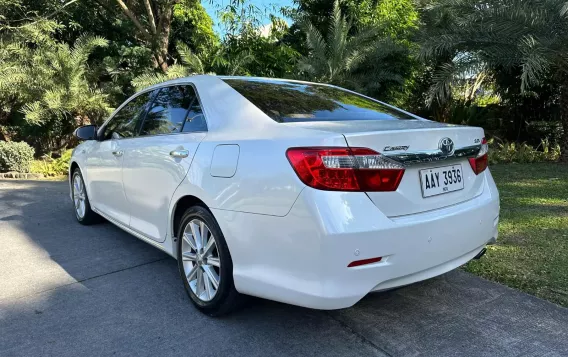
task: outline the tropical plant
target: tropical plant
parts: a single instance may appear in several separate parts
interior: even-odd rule
[[[243,74],[266,77],[288,77],[293,75],[296,69],[295,65],[300,53],[283,41],[289,30],[287,22],[283,19],[273,14],[268,14],[250,0],[235,0],[220,9],[220,26],[226,31],[222,40],[223,54],[217,64],[221,64],[227,60],[237,62],[239,58],[246,58],[250,54],[255,59],[243,65]],[[222,68],[216,68],[216,72],[223,73],[228,71]],[[271,20],[267,25],[261,19],[267,17]]]
[[[559,160],[560,152],[560,145],[551,145],[549,141],[545,139],[542,140],[540,145],[535,148],[525,143],[503,142],[497,142],[492,139],[489,142],[490,147],[489,156],[489,164],[508,163],[527,163],[553,161]]]
[[[244,51],[239,53],[232,58],[228,58],[222,47],[218,47],[203,55],[201,57],[195,53],[185,44],[178,44],[176,47],[180,58],[180,62],[172,65],[163,73],[150,72],[140,75],[133,79],[132,84],[138,91],[148,86],[169,80],[199,74],[216,74],[215,70],[219,71],[219,74],[234,75],[247,74],[245,66],[253,61],[254,57],[250,52]]]
[[[30,173],[38,173],[43,175],[47,177],[58,176],[66,175],[69,170],[69,164],[72,154],[72,150],[70,149],[63,152],[60,157],[56,158],[55,159],[48,155],[44,155],[39,159],[32,162],[30,166]]]
[[[136,77],[132,80],[132,84],[136,90],[140,90],[151,85],[163,82],[172,79],[180,78],[195,74],[202,74],[206,73],[205,66],[199,57],[191,51],[187,45],[183,44],[179,44],[176,46],[179,56],[180,54],[180,62],[172,65],[163,73],[158,73],[154,71],[142,74]]]
[[[374,33],[370,30],[362,31],[354,35],[349,35],[352,27],[343,15],[339,6],[339,2],[336,0],[331,15],[331,21],[327,35],[322,34],[313,23],[306,19],[301,25],[306,34],[306,43],[310,53],[298,60],[298,69],[311,80],[336,84],[343,84],[351,82],[349,76],[370,54],[375,44],[371,41]]]
[[[174,8],[172,27],[170,39],[170,45],[169,54],[175,54],[176,50],[173,45],[180,43],[184,43],[194,50],[198,53],[202,53],[218,46],[220,41],[219,37],[215,32],[213,28],[213,21],[199,0],[181,0]]]
[[[546,81],[556,84],[561,121],[564,131],[562,143],[562,161],[568,162],[568,40],[568,3],[564,0],[433,0],[424,7],[424,20],[427,25],[422,42],[421,58],[437,61],[436,69],[433,75],[430,96],[431,101],[443,102],[451,99],[452,87],[468,79],[484,73],[508,73],[508,77],[516,78],[515,84],[524,94],[538,95],[538,86]]]
[[[332,12],[328,31],[324,36],[313,23],[305,18],[302,24],[306,37],[306,42],[309,53],[298,60],[298,70],[306,77],[311,80],[341,85],[374,94],[378,93],[386,83],[397,83],[401,85],[404,81],[401,70],[392,59],[408,53],[408,48],[394,41],[388,36],[380,36],[380,29],[377,25],[369,26],[360,25],[356,32],[351,21],[348,21],[342,13],[339,2],[335,1]]]
[[[59,150],[67,146],[71,139],[71,132],[79,125],[100,122],[110,111],[105,95],[87,81],[88,64],[87,60],[96,47],[105,47],[108,41],[99,37],[83,36],[76,41],[73,47],[51,40],[36,42],[12,42],[3,47],[2,55],[4,59],[0,65],[0,98],[11,99],[12,108],[10,112],[14,115],[14,107],[24,116],[14,121],[22,137],[35,146],[38,153],[46,151]]]
[[[27,50],[26,46],[42,47],[54,45],[54,41],[52,39],[53,33],[61,27],[53,21],[39,21],[16,30],[4,28],[0,26],[0,140],[10,141],[16,139],[15,136],[17,129],[15,125],[18,118],[22,114],[18,112],[22,104],[37,97],[40,93],[36,91],[30,90],[30,84],[26,79],[25,72],[20,64],[20,60],[25,60],[24,55],[28,55],[32,52]]]

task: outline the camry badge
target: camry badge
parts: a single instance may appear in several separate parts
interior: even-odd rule
[[[453,141],[449,138],[445,137],[447,138],[442,138],[439,143],[438,147],[443,154],[448,156],[453,154],[454,150],[454,145]]]
[[[385,151],[396,151],[400,150],[405,151],[410,147],[408,146],[387,146],[382,150]]]

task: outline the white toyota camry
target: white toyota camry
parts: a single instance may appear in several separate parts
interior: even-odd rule
[[[335,86],[287,80],[240,77],[194,76],[152,86],[130,97],[101,127],[84,126],[74,132],[83,142],[74,150],[70,165],[70,189],[78,222],[91,225],[102,217],[135,236],[177,258],[181,279],[191,300],[202,312],[218,316],[237,307],[245,294],[317,309],[336,309],[352,306],[368,293],[405,285],[442,274],[484,254],[486,245],[496,241],[499,212],[498,192],[487,166],[487,146],[482,128],[443,124],[424,119],[368,97]]]

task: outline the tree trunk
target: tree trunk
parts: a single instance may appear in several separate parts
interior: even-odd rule
[[[165,73],[166,73],[168,69],[167,58],[167,53],[165,54],[160,51],[156,50],[154,56],[154,64],[155,68],[159,68]]]
[[[4,128],[5,127],[0,127],[0,141],[4,141],[9,142],[11,141],[11,138],[9,134]]]
[[[566,75],[561,82],[560,89],[560,102],[559,100],[560,108],[560,118],[562,126],[563,132],[560,145],[561,147],[561,153],[559,161],[568,164],[568,75]]]
[[[138,37],[145,43],[151,46],[153,53],[153,61],[156,68],[160,68],[165,73],[168,69],[168,54],[169,38],[171,27],[174,6],[182,0],[172,0],[164,2],[145,0],[144,5],[147,14],[145,14],[149,27],[142,21],[139,20],[141,15],[140,13],[135,13],[136,9],[131,9],[124,0],[116,0],[125,15],[128,17],[138,30]]]
[[[173,12],[174,3],[166,7],[160,17],[158,21],[157,28],[157,48],[155,53],[155,57],[158,63],[158,66],[163,70],[161,71],[166,72],[168,68],[167,59],[168,61],[168,56],[169,38],[171,27]]]
[[[9,120],[11,113],[9,112],[2,112],[4,111],[0,112],[0,141],[4,141],[8,142],[11,141],[11,135],[8,129]]]

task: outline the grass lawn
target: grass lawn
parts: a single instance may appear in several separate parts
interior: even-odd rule
[[[506,164],[490,166],[490,169],[500,191],[501,207],[498,241],[496,245],[488,247],[487,255],[479,260],[470,262],[465,266],[466,270],[483,277],[521,290],[564,306],[568,308],[568,165],[538,163],[540,164]]]

